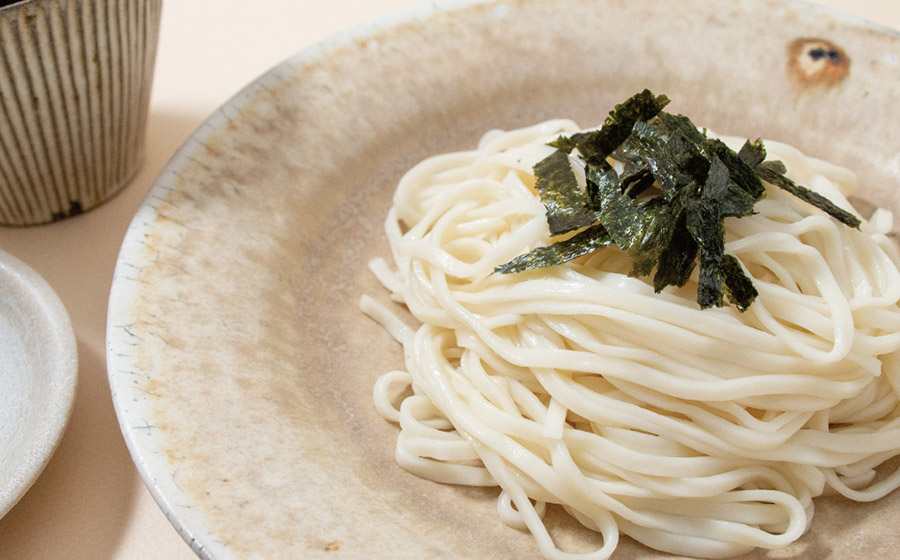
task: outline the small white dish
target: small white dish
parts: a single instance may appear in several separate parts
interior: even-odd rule
[[[78,364],[76,338],[68,315],[61,301],[51,287],[41,276],[22,261],[0,250],[0,517],[4,516],[30,488],[49,461],[59,442],[69,419],[74,401]]]

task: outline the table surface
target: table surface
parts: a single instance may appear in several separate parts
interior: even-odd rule
[[[295,52],[342,29],[421,2],[417,0],[333,0],[327,3],[310,0],[216,0],[172,0],[165,2],[148,125],[146,161],[130,185],[109,202],[81,216],[50,225],[27,228],[0,227],[0,248],[24,260],[51,284],[67,308],[76,331],[80,363],[76,402],[67,431],[48,466],[22,500],[0,522],[0,559],[135,560],[149,559],[186,560],[196,557],[167,520],[138,475],[120,433],[108,387],[105,360],[105,335],[107,300],[117,253],[127,227],[147,192],[171,156],[206,117],[250,81]],[[819,3],[900,30],[900,4],[893,0],[815,0]]]

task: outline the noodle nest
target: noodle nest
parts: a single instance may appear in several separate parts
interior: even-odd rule
[[[623,533],[654,549],[698,557],[729,557],[760,547],[779,548],[800,538],[812,521],[815,496],[837,492],[855,501],[874,501],[900,486],[900,473],[877,468],[900,453],[900,275],[890,213],[879,210],[856,231],[772,186],[749,217],[726,219],[726,251],[739,259],[760,294],[745,313],[728,306],[700,311],[696,301],[696,276],[683,287],[656,294],[646,278],[629,277],[630,259],[614,246],[554,267],[506,275],[493,272],[495,267],[550,241],[544,207],[534,190],[533,165],[551,153],[547,140],[580,130],[572,121],[555,120],[518,130],[488,132],[475,150],[431,157],[410,170],[399,183],[385,225],[394,263],[377,258],[369,266],[396,302],[405,305],[421,326],[411,328],[386,306],[364,295],[360,307],[389,330],[404,347],[406,370],[387,372],[376,381],[373,398],[379,413],[400,426],[395,456],[401,468],[442,483],[499,487],[498,512],[505,524],[530,531],[545,559],[609,558]],[[789,176],[849,210],[856,179],[851,172],[804,155],[789,146],[766,141],[769,157],[786,163]],[[575,554],[558,549],[541,519],[548,504],[557,504],[583,525],[602,534],[603,545],[594,552]],[[392,396],[408,387],[400,405]]]

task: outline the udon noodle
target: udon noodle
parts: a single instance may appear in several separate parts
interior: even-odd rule
[[[499,487],[498,512],[504,523],[530,531],[547,559],[610,557],[622,532],[654,549],[699,557],[728,557],[760,547],[778,548],[798,539],[812,522],[815,496],[836,492],[856,501],[876,500],[900,486],[900,472],[876,468],[900,453],[900,275],[890,213],[878,210],[856,231],[773,186],[748,217],[726,220],[726,251],[738,257],[760,294],[745,313],[728,306],[700,311],[696,301],[696,277],[681,288],[655,293],[647,278],[628,277],[629,259],[617,248],[606,248],[566,264],[517,274],[492,273],[495,267],[550,241],[544,207],[533,189],[532,166],[551,152],[545,141],[579,129],[572,121],[553,120],[520,130],[487,133],[476,150],[432,157],[415,166],[399,183],[385,224],[394,266],[378,258],[369,266],[397,303],[402,303],[422,325],[413,330],[385,306],[364,295],[360,307],[389,330],[405,350],[406,370],[386,373],[375,383],[374,400],[379,413],[400,425],[395,458],[405,470],[442,483]],[[852,172],[806,156],[788,146],[766,141],[769,157],[785,162],[789,176],[847,209],[856,182]],[[547,504],[557,504],[583,525],[602,534],[602,548],[580,555],[558,549],[541,519]],[[404,385],[411,388],[398,407],[392,398]]]

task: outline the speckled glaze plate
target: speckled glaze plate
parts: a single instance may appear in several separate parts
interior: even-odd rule
[[[614,103],[647,86],[674,99],[670,108],[720,133],[777,139],[858,171],[866,200],[898,210],[900,163],[900,37],[893,32],[796,2],[701,0],[502,0],[494,2],[435,2],[356,29],[294,56],[243,90],[204,124],[172,160],[134,219],[123,244],[112,289],[108,327],[109,375],[121,426],[142,476],[176,527],[201,557],[218,559],[345,558],[422,559],[539,558],[531,536],[504,526],[496,516],[495,490],[474,490],[423,481],[397,468],[393,459],[396,428],[379,417],[370,402],[372,383],[380,373],[403,365],[400,346],[356,308],[361,293],[383,294],[365,267],[369,258],[387,252],[381,226],[396,181],[405,170],[427,155],[471,147],[487,129],[517,127],[552,117],[572,117],[584,126],[598,124]],[[893,558],[900,547],[900,494],[869,505],[822,499],[811,531],[778,558]],[[578,550],[597,545],[561,521],[550,519],[563,539]],[[623,539],[617,558],[670,558]]]

